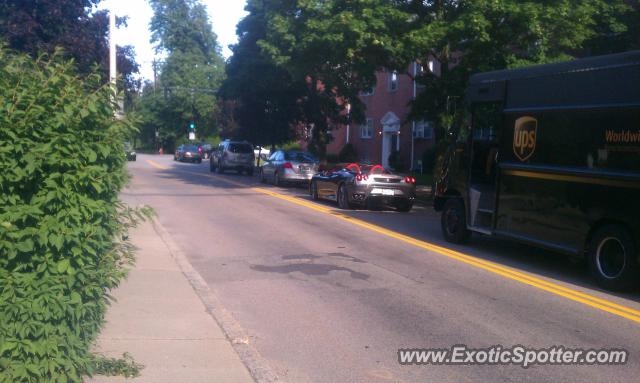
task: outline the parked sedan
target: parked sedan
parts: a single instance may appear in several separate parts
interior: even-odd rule
[[[125,142],[124,146],[125,154],[127,161],[136,161],[137,154],[136,153],[131,144],[127,142]]]
[[[174,161],[185,161],[201,163],[202,161],[202,157],[198,146],[188,144],[184,144],[179,146],[176,150],[174,154]]]
[[[260,169],[260,178],[261,182],[272,181],[276,186],[280,186],[283,182],[298,183],[308,183],[318,170],[319,161],[309,153],[298,151],[284,151],[280,150],[273,153],[264,163]]]
[[[416,179],[410,176],[402,176],[393,174],[379,165],[366,165],[350,164],[345,166],[340,166],[332,170],[316,174],[312,179],[310,185],[310,194],[314,200],[323,199],[337,201],[340,208],[349,209],[355,206],[364,206],[368,208],[377,203],[393,206],[397,211],[406,212],[411,210],[415,197]]]

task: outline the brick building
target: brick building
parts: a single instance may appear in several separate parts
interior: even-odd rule
[[[366,122],[361,125],[340,126],[332,131],[334,140],[327,146],[327,152],[337,154],[346,143],[351,143],[358,153],[359,161],[364,162],[378,163],[389,168],[389,157],[394,150],[398,151],[403,162],[407,168],[412,164],[412,168],[418,169],[422,154],[436,142],[431,125],[427,122],[407,120],[410,109],[410,103],[421,88],[417,86],[410,76],[393,71],[377,72],[377,82],[375,87],[369,92],[361,94],[361,99],[366,106]],[[411,64],[409,69],[410,73],[415,73],[422,68],[417,64]],[[437,70],[430,62],[429,70]]]

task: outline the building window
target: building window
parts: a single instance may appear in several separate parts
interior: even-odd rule
[[[375,88],[373,85],[371,88],[361,91],[361,96],[370,96],[374,94]]]
[[[417,89],[423,89],[426,87],[424,83],[424,82],[426,75],[424,66],[416,64],[417,68],[416,69],[416,78],[414,81]]]
[[[361,138],[372,138],[373,132],[373,119],[369,118],[367,118],[365,124],[361,125]]]
[[[399,77],[397,71],[394,71],[389,74],[389,90],[392,91],[397,91],[399,86]]]
[[[422,121],[418,121],[415,123],[414,138],[427,139],[432,139],[433,137],[433,128],[430,122]]]

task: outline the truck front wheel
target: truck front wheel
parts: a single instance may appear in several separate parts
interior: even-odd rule
[[[467,228],[466,221],[466,217],[463,200],[459,198],[449,198],[444,204],[441,219],[441,225],[444,237],[449,242],[459,244],[467,242],[471,234],[471,233]]]
[[[611,290],[628,290],[638,286],[640,279],[640,265],[638,261],[638,253],[633,238],[623,225],[607,225],[601,227],[595,232],[589,245],[588,257],[588,261],[591,273],[602,287]]]

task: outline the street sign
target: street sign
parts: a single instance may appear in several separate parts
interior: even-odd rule
[[[193,141],[194,140],[196,139],[195,132],[191,131],[190,131],[188,135],[188,139]]]

